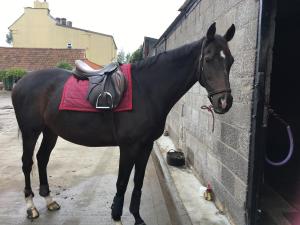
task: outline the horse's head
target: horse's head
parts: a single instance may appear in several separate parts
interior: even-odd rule
[[[203,39],[199,64],[199,81],[202,86],[205,87],[208,93],[208,97],[212,104],[215,112],[221,114],[225,113],[231,108],[233,100],[230,87],[229,78],[230,69],[234,61],[234,59],[230,51],[227,43],[233,38],[235,31],[235,26],[233,25],[229,28],[224,36],[216,35],[216,27],[214,22],[209,28],[207,32],[206,37]]]

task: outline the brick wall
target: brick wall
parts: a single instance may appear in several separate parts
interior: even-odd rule
[[[183,149],[189,161],[202,181],[206,183],[210,182],[217,197],[217,204],[225,209],[230,219],[237,225],[245,225],[245,207],[247,186],[248,164],[249,153],[252,91],[254,77],[259,1],[255,0],[203,0],[196,3],[177,24],[166,39],[159,44],[160,48],[165,45],[168,50],[199,39],[205,35],[208,28],[212,22],[216,21],[218,34],[224,34],[233,22],[236,26],[236,33],[229,45],[235,60],[230,73],[230,79],[234,101],[231,109],[226,115],[216,115],[215,130],[212,134],[212,118],[209,112],[199,109],[203,104],[209,104],[206,91],[197,83],[192,88],[174,107],[168,117],[166,127],[169,131],[171,137],[179,147]]]

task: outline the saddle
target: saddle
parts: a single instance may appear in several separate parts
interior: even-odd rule
[[[78,79],[83,80],[89,79],[89,86],[87,95],[87,99],[94,107],[98,109],[111,110],[116,108],[119,104],[127,87],[127,81],[125,77],[120,68],[119,63],[112,63],[99,70],[95,70],[89,66],[84,62],[80,60],[75,60],[76,67],[73,71],[74,76]]]

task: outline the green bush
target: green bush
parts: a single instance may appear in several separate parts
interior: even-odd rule
[[[2,70],[1,72],[0,70],[0,82],[3,81],[6,75],[7,70],[6,72],[6,70]]]
[[[0,81],[2,81],[6,78],[11,78],[15,80],[17,80],[24,76],[26,73],[26,71],[22,69],[16,68],[11,68],[13,69],[5,70],[0,71]]]
[[[72,70],[73,69],[72,65],[71,65],[68,63],[64,61],[59,62],[56,66],[58,68],[60,68],[68,70]]]
[[[26,73],[26,71],[22,69],[16,68],[12,68],[14,69],[10,69],[6,71],[6,73],[5,77],[8,78],[12,77],[13,79],[17,80],[24,76]]]
[[[19,80],[22,77],[26,74],[26,71],[22,69],[14,68],[1,73],[1,76],[3,80],[5,90],[12,90],[13,84]]]

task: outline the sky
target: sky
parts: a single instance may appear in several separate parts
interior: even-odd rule
[[[119,51],[122,50],[126,53],[131,53],[137,49],[143,42],[145,36],[159,38],[168,27],[174,20],[179,13],[178,10],[185,0],[97,0],[84,0],[80,1],[64,0],[47,0],[49,5],[50,13],[53,17],[63,17],[72,22],[74,27],[90,30],[96,32],[112,35],[113,36]],[[24,13],[24,7],[33,7],[34,0],[0,0],[0,46],[9,46],[6,42],[6,34],[9,32],[8,27]]]

